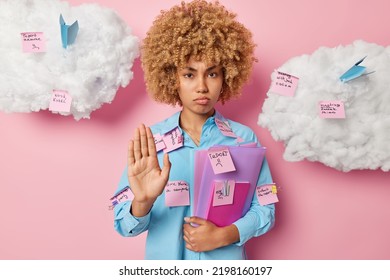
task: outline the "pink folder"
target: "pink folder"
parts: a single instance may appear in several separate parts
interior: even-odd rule
[[[219,224],[231,224],[244,215],[249,210],[260,172],[265,153],[265,147],[239,146],[227,146],[230,153],[236,169],[235,171],[219,174],[215,174],[207,155],[208,150],[198,150],[195,155],[194,186],[194,215],[205,219],[212,218],[214,223]],[[248,191],[243,204],[239,208],[239,202],[242,198],[235,202],[233,200],[233,206],[225,207],[230,205],[218,206],[221,209],[214,209],[215,207],[209,207],[212,202],[212,197],[214,181],[224,181],[227,180],[233,180],[237,183],[249,182]],[[224,215],[223,208],[235,208],[234,212],[239,212],[234,215],[230,214]],[[237,195],[242,196],[240,190]],[[232,217],[227,220],[225,216]],[[209,217],[210,208],[212,211]],[[234,199],[237,198],[235,194]]]
[[[226,226],[236,221],[244,215],[243,211],[245,204],[250,188],[250,183],[246,182],[235,182],[235,188],[233,200],[233,204],[216,206],[213,206],[213,199],[210,201],[207,219],[212,222],[216,225],[221,227],[222,226]]]

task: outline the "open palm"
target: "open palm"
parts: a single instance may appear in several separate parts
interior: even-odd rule
[[[163,191],[169,177],[170,165],[167,153],[164,156],[163,168],[160,168],[157,157],[156,147],[154,141],[154,139],[149,127],[142,125],[134,131],[134,139],[129,141],[128,164],[128,178],[132,191],[134,194],[134,200],[141,203],[148,202],[154,202]]]

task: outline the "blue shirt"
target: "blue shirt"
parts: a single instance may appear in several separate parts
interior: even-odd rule
[[[182,229],[185,217],[190,217],[192,212],[192,205],[188,206],[166,207],[165,202],[165,196],[164,191],[156,200],[151,210],[146,216],[139,218],[134,216],[130,213],[131,201],[121,202],[114,207],[114,227],[123,237],[135,236],[147,230],[146,250],[145,259],[194,259],[205,260],[212,259],[216,260],[225,259],[246,259],[244,244],[251,238],[265,233],[270,230],[274,223],[275,208],[273,204],[261,206],[258,201],[254,194],[249,211],[241,218],[234,223],[239,230],[240,241],[236,243],[210,251],[197,253],[186,249]],[[206,149],[215,145],[237,145],[236,139],[222,134],[215,122],[215,118],[226,121],[224,117],[217,112],[211,117],[207,119],[203,127],[199,146],[196,146],[187,133],[179,127],[180,111],[169,118],[151,127],[153,134],[159,133],[162,135],[178,127],[184,138],[184,146],[169,153],[170,160],[172,164],[170,172],[169,181],[183,181],[188,182],[190,189],[190,201],[193,201],[193,187],[194,153],[199,149]],[[251,129],[234,121],[228,120],[233,132],[245,142],[258,142],[257,137]],[[273,183],[267,161],[264,159],[258,181],[258,185]],[[118,192],[129,185],[126,168],[121,178],[117,191]],[[163,150],[157,153],[160,166],[162,166]]]

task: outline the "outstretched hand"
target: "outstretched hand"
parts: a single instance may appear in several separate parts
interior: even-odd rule
[[[163,191],[168,179],[171,165],[169,161],[168,154],[164,154],[163,167],[160,168],[157,157],[155,142],[150,128],[142,124],[134,131],[134,139],[129,141],[128,156],[128,178],[134,197],[132,205],[132,214],[135,216],[143,216],[147,214],[157,198]]]

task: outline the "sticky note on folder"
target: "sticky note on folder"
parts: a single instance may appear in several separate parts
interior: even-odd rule
[[[62,47],[66,49],[68,45],[72,44],[74,43],[78,33],[79,29],[78,21],[77,20],[71,25],[66,25],[66,24],[63,18],[62,13],[60,16],[61,40],[62,40]]]

